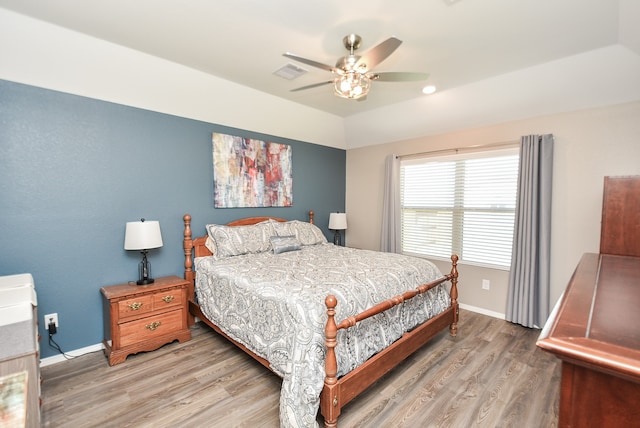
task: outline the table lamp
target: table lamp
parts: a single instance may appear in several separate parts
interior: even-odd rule
[[[347,222],[346,213],[341,213],[337,212],[335,213],[330,213],[329,224],[329,229],[334,231],[334,244],[342,246],[342,241],[341,230],[347,230]]]
[[[154,279],[151,276],[151,269],[147,257],[148,250],[164,246],[163,245],[159,221],[147,221],[143,218],[139,221],[126,223],[124,250],[139,250],[144,257],[139,265],[139,279],[137,282],[138,285],[145,285],[153,283]]]

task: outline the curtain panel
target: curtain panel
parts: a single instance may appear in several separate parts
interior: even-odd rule
[[[385,162],[385,173],[382,220],[381,241],[380,247],[383,252],[401,253],[401,222],[400,199],[400,160],[395,154],[387,155]]]
[[[550,314],[550,259],[552,172],[553,162],[553,134],[545,135],[531,135],[521,137],[518,188],[512,257],[508,288],[506,320],[531,328],[541,328]]]

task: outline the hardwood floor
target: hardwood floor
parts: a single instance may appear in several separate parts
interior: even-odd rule
[[[111,367],[102,353],[98,352],[42,368],[42,426],[49,427],[277,427],[280,379],[208,328],[198,323],[192,330],[193,339],[185,343],[171,343],[156,351],[129,356],[124,363]],[[557,427],[560,369],[559,360],[537,348],[534,344],[540,332],[461,309],[458,337],[453,338],[445,331],[347,406],[338,420],[339,427]]]

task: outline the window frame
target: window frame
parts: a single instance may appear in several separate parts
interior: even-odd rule
[[[517,192],[520,151],[520,145],[516,142],[511,143],[505,143],[491,147],[444,150],[404,157],[400,161],[400,209],[401,253],[408,255],[442,261],[448,261],[450,256],[428,254],[405,251],[404,234],[404,190],[402,186],[402,171],[404,166],[408,164],[420,164],[430,162],[445,162],[462,160],[466,161],[481,158],[488,158],[517,155],[516,175],[514,179],[516,188],[514,198],[513,209],[507,208],[485,209],[478,208],[465,210],[463,205],[440,207],[442,212],[451,212],[451,234],[450,243],[454,253],[463,247],[462,243],[463,235],[462,229],[464,222],[462,218],[465,212],[488,212],[497,213],[501,212],[512,213],[514,225],[517,206]],[[482,262],[465,259],[463,250],[459,255],[459,264],[470,265],[499,270],[509,270],[513,254],[510,248],[509,266],[502,264],[494,264],[487,262]],[[453,199],[457,202],[462,201],[459,192],[464,193],[464,186],[454,185],[454,191],[459,193]],[[428,208],[430,210],[438,210],[435,205]],[[455,174],[461,173],[457,168]]]

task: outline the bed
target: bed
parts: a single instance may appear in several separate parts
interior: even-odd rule
[[[244,218],[224,225],[206,225],[207,234],[193,239],[190,214],[184,215],[184,276],[189,282],[190,325],[198,318],[283,379],[280,401],[280,422],[283,427],[316,426],[318,407],[327,427],[335,427],[342,408],[360,393],[448,326],[452,336],[457,334],[458,311],[457,256],[453,254],[451,271],[444,276],[430,261],[400,255],[336,246],[328,242],[316,225],[311,210],[308,222],[267,217]]]

